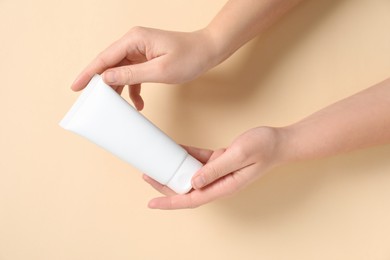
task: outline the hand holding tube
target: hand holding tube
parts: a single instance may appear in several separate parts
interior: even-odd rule
[[[84,70],[77,78],[74,82],[71,88],[76,91],[82,90],[95,74],[103,74],[103,79],[107,84],[112,86],[120,94],[124,85],[130,85],[130,96],[136,107],[140,111],[143,107],[143,101],[140,95],[140,84],[145,82],[178,83],[186,82],[195,78],[209,69],[216,65],[213,56],[213,46],[207,29],[189,33],[165,31],[151,28],[135,27],[97,56]]]
[[[146,178],[149,183],[158,190],[169,196],[155,199],[150,202],[149,206],[153,208],[172,209],[196,207],[221,197],[229,195],[243,188],[272,167],[289,162],[321,158],[370,146],[390,143],[390,137],[390,82],[390,78],[356,94],[339,101],[291,125],[279,128],[261,127],[250,130],[239,137],[226,149],[215,151],[187,148],[188,152],[205,164],[195,175],[192,180],[192,185],[196,189],[185,195],[174,195],[167,189]]]
[[[144,180],[157,190],[166,196],[164,197],[155,198],[149,202],[149,207],[160,209],[171,209],[194,208],[212,201],[218,198],[230,195],[242,189],[262,175],[271,168],[282,162],[280,140],[283,138],[282,133],[278,128],[260,127],[248,131],[240,136],[226,149],[220,149],[215,151],[190,147],[184,147],[188,153],[200,161],[205,164],[196,174],[192,179],[192,185],[195,189],[189,193],[182,195],[177,195],[167,187],[158,183],[144,174]]]
[[[80,135],[88,139],[137,168],[141,171],[148,174],[156,180],[174,190],[178,193],[186,193],[192,188],[191,183],[191,178],[203,165],[191,156],[181,147],[132,107],[109,86],[105,84],[99,75],[95,75],[60,123],[63,128]]]
[[[130,97],[139,111],[145,106],[140,95],[141,83],[147,82],[170,83],[178,84],[194,79],[226,59],[247,42],[264,31],[294,6],[302,0],[276,0],[270,1],[230,0],[207,26],[197,31],[185,33],[139,27],[135,27],[97,56],[84,70],[77,78],[71,88],[76,91],[82,90],[95,74],[103,74],[103,80],[120,94],[125,84],[130,86]]]

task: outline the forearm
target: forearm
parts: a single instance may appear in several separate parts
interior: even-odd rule
[[[286,13],[301,0],[229,0],[222,9],[205,29],[209,32],[214,44],[216,54],[215,58],[217,63],[220,63],[228,57],[239,48],[253,38],[261,33]]]
[[[280,148],[282,161],[292,161],[319,158],[370,146],[388,143],[390,142],[390,78],[382,82],[354,95],[327,107],[317,112],[297,123],[282,129],[283,136]]]

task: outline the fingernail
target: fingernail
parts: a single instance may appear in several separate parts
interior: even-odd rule
[[[197,176],[193,181],[193,185],[195,189],[198,189],[203,187],[206,183],[206,182],[203,176]]]
[[[104,73],[104,78],[107,83],[115,83],[116,81],[116,72],[114,71],[108,71]]]
[[[157,203],[153,200],[151,200],[150,202],[149,200],[148,207],[151,209],[155,209],[157,207]]]

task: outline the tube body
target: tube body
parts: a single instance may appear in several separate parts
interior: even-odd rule
[[[160,183],[166,185],[178,193],[187,193],[191,188],[191,179],[195,172],[202,167],[202,164],[190,155],[181,147],[148,120],[119,95],[109,86],[105,84],[99,75],[95,75],[81,94],[75,103],[60,123],[60,126],[67,130],[71,131],[84,137],[95,143],[138,169]]]

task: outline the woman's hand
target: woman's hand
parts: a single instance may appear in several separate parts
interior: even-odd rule
[[[72,85],[72,90],[79,91],[85,87],[94,74],[103,74],[103,80],[114,88],[118,93],[122,92],[124,84],[130,86],[130,97],[138,110],[142,109],[144,104],[140,95],[141,83],[148,82],[171,83],[182,83],[194,79],[226,59],[248,41],[261,33],[301,0],[278,0],[272,1],[230,0],[216,16],[209,25],[198,31],[188,33],[167,31],[148,28],[136,27],[134,28],[96,57],[94,61],[82,72]]]
[[[182,195],[177,194],[167,187],[144,175],[144,180],[165,196],[161,197],[155,198],[149,202],[149,208],[169,209],[194,208],[212,201],[216,199],[230,195],[242,189],[255,180],[265,174],[267,170],[283,162],[281,152],[281,142],[283,139],[283,133],[281,128],[259,127],[248,131],[236,138],[228,148],[215,151],[190,147],[184,147],[189,153],[200,161],[205,164],[195,175],[192,180],[193,190],[186,194]]]
[[[261,127],[250,130],[238,137],[228,148],[215,151],[192,148],[187,148],[188,152],[205,164],[195,175],[192,180],[194,190],[184,195],[177,195],[167,188],[145,176],[145,180],[167,197],[154,198],[149,204],[149,207],[163,209],[193,208],[236,192],[264,174],[272,167],[289,162],[321,158],[345,152],[381,144],[388,144],[390,140],[390,78],[356,94],[339,101],[291,125],[280,128]]]
[[[114,88],[118,93],[122,92],[124,85],[130,85],[130,96],[136,107],[140,111],[143,107],[143,101],[140,95],[141,83],[148,82],[173,83],[173,84],[182,83],[194,79],[217,64],[218,63],[212,41],[207,29],[205,29],[189,33],[166,31],[148,28],[135,27],[97,56],[84,70],[73,83],[71,88],[76,91],[82,90],[90,80],[94,74],[103,74],[103,80]]]

